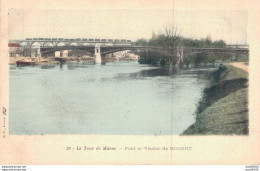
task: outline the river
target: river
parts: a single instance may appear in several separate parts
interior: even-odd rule
[[[168,70],[157,66],[143,65],[133,62],[117,62],[104,65],[95,65],[88,63],[70,63],[59,65],[17,67],[14,65],[10,65],[10,75],[9,79],[10,95],[10,102],[9,133],[13,135],[65,134],[89,134],[112,135],[176,135],[180,134],[192,124],[195,122],[194,112],[203,90],[208,85],[209,81],[206,75],[214,69],[210,68],[191,69],[185,70],[180,73],[169,74]]]

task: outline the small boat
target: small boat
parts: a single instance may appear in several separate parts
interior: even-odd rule
[[[35,63],[36,62],[28,61],[23,61],[19,60],[21,61],[16,61],[16,63],[18,67],[21,66],[25,66],[34,65]]]

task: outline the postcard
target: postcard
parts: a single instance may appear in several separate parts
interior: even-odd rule
[[[96,164],[100,165],[111,164],[115,165],[136,164],[162,165],[189,164],[232,164],[255,165],[259,164],[260,141],[259,66],[259,21],[260,13],[258,1],[212,1],[200,0],[196,1],[182,0],[122,0],[98,0],[33,1],[3,0],[1,4],[0,78],[1,82],[0,97],[1,109],[0,132],[0,165],[80,165]]]

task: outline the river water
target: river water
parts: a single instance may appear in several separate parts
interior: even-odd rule
[[[190,69],[170,74],[168,70],[157,66],[143,65],[133,62],[117,62],[104,65],[95,65],[87,63],[71,63],[60,65],[17,67],[14,65],[10,65],[10,104],[9,133],[15,135],[62,134],[90,134],[113,135],[179,135],[195,121],[194,114],[198,102],[201,96],[203,90],[209,82],[206,76],[214,68],[194,69]]]

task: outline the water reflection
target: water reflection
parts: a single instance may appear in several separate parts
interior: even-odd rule
[[[184,78],[185,76],[192,77],[196,77],[207,78],[209,77],[211,72],[212,72],[217,69],[215,68],[206,68],[208,69],[203,68],[189,69],[185,69],[173,68],[171,71],[169,68],[165,67],[157,67],[159,68],[151,69],[147,69],[139,71],[135,73],[120,73],[115,76],[114,79],[119,80],[138,79],[145,79],[145,77],[160,77],[167,76],[182,75]]]
[[[45,65],[41,66],[41,69],[53,69],[57,66],[55,65]]]

